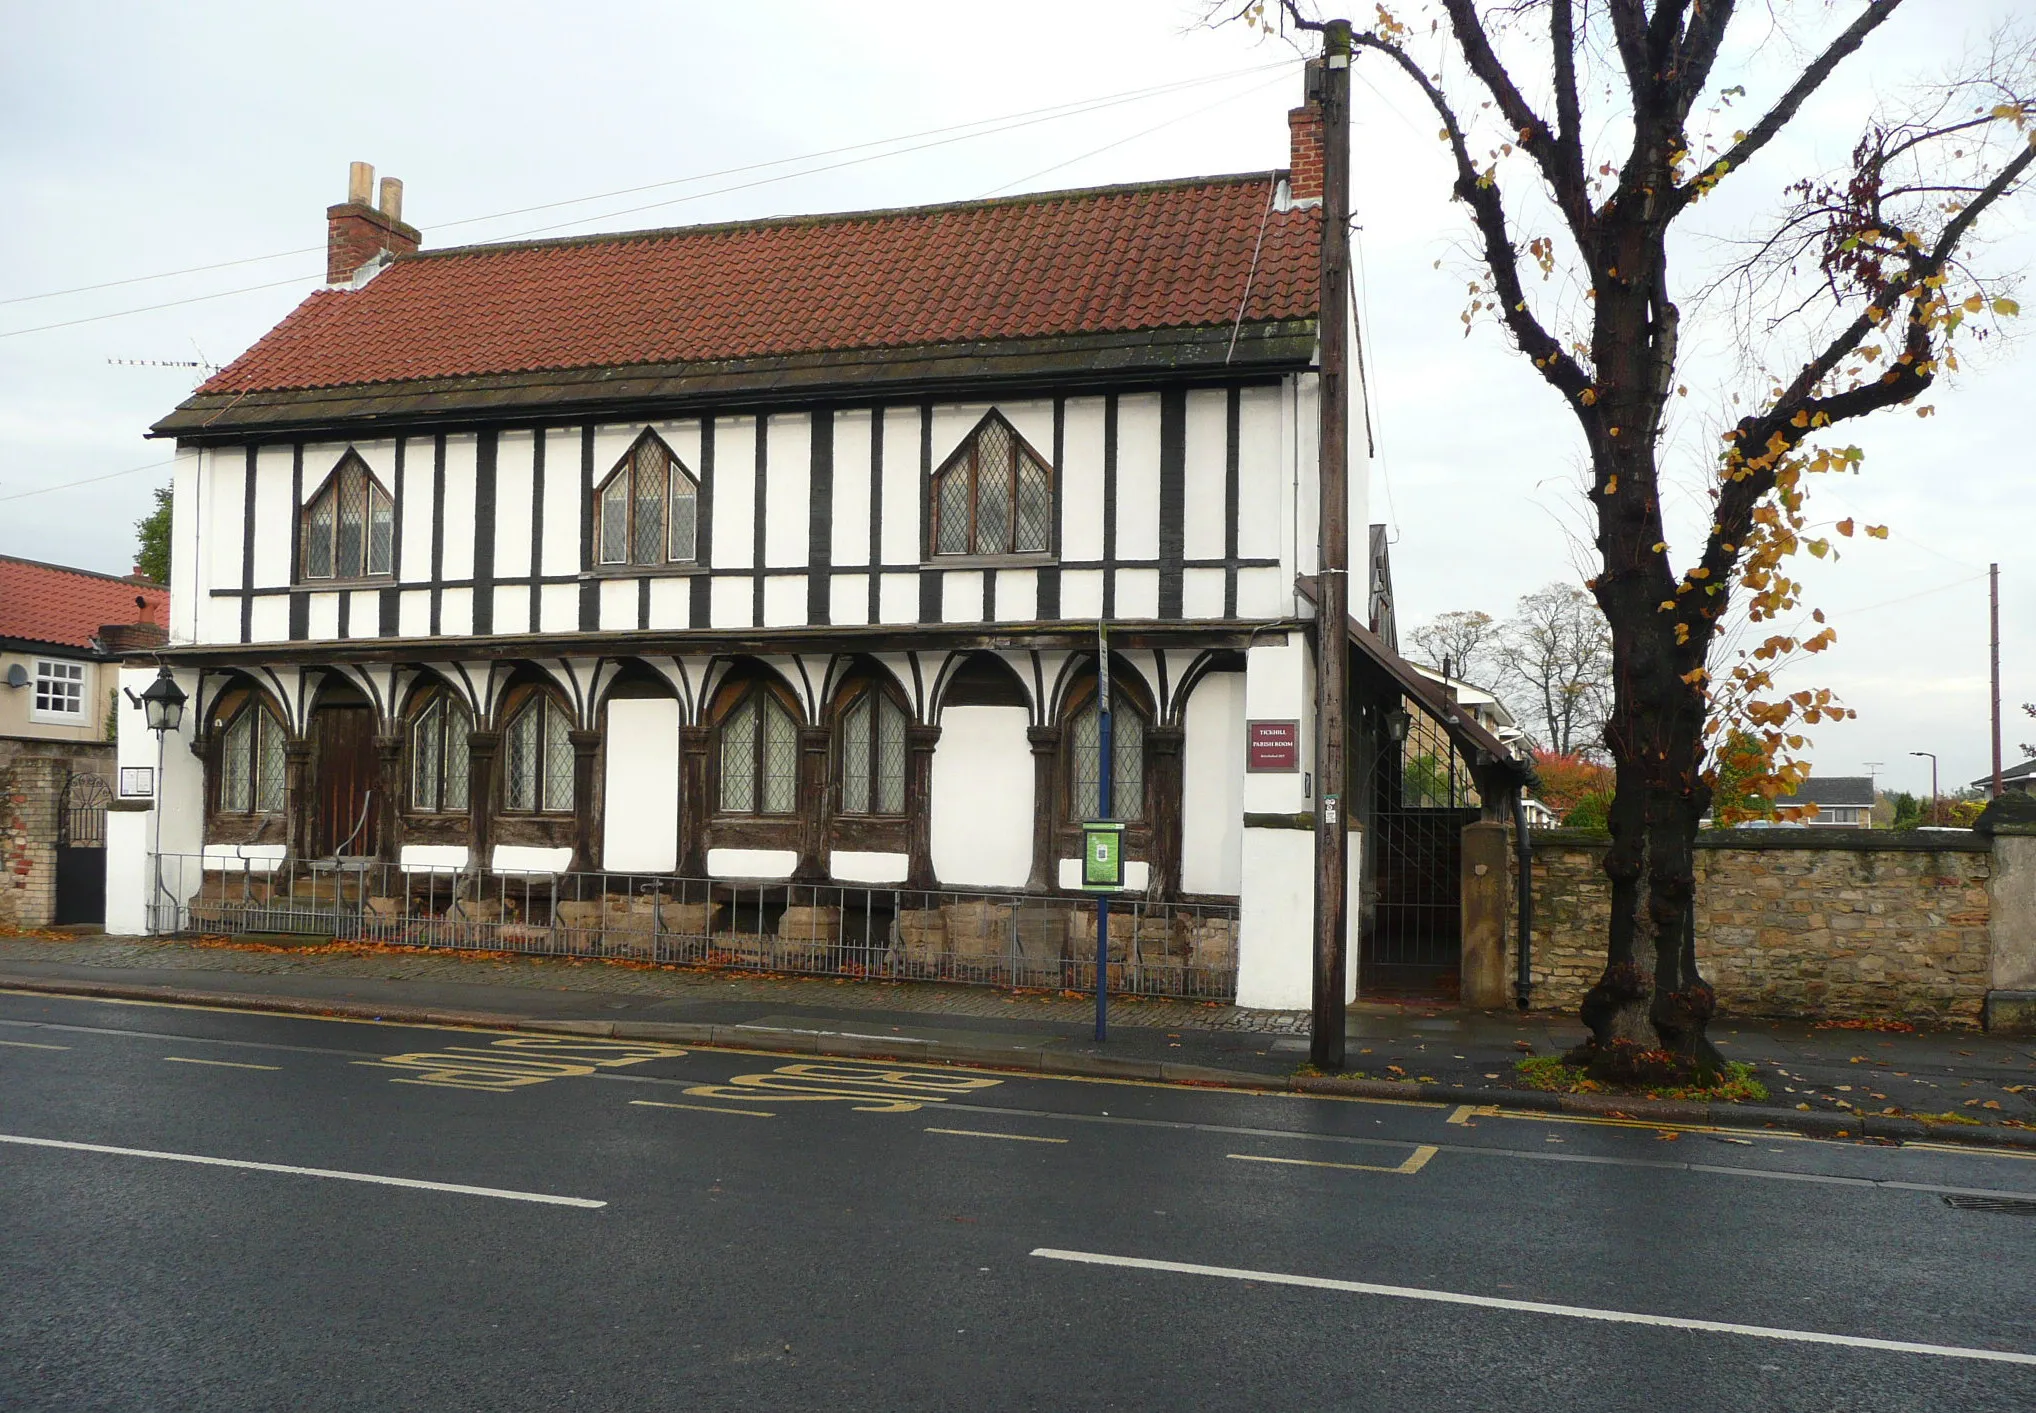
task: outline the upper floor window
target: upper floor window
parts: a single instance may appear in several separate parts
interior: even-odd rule
[[[86,719],[84,692],[84,664],[59,660],[36,660],[31,720],[60,724],[83,724]]]
[[[691,476],[654,433],[646,431],[597,492],[597,560],[603,566],[656,566],[697,560],[698,488]]]
[[[470,767],[468,716],[464,710],[441,690],[415,719],[411,728],[411,808],[423,812],[463,812],[468,808]]]
[[[896,816],[905,814],[906,732],[909,717],[905,707],[880,685],[869,681],[850,701],[838,716],[837,739],[841,814]]]
[[[748,686],[721,719],[719,741],[719,807],[723,813],[780,815],[793,814],[797,806],[798,731],[796,718],[767,682],[759,679]]]
[[[309,579],[350,579],[391,575],[393,566],[393,501],[357,454],[349,451],[304,511],[302,578]]]
[[[998,412],[991,411],[933,477],[933,551],[939,555],[987,555],[1048,552],[1052,546],[1053,497],[1052,471]]]
[[[1119,694],[1112,705],[1112,798],[1109,818],[1137,823],[1145,818],[1145,722],[1142,714]],[[1066,735],[1068,758],[1069,800],[1073,818],[1079,821],[1100,818],[1101,750],[1101,712],[1093,699],[1070,719]]]
[[[511,718],[504,739],[504,799],[507,810],[538,813],[570,813],[574,807],[574,755],[570,739],[570,719],[564,708],[546,691],[533,692]]]
[[[250,701],[233,719],[221,737],[218,798],[220,810],[231,813],[273,812],[283,810],[285,799],[284,735],[280,722],[258,701]]]

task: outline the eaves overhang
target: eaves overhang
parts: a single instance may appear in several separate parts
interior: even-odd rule
[[[1306,319],[1217,326],[802,353],[716,361],[495,373],[389,383],[194,395],[152,428],[149,435],[199,446],[325,433],[356,437],[457,426],[613,419],[854,399],[1012,396],[1029,389],[1107,389],[1181,380],[1273,376],[1312,369],[1317,359],[1316,320]]]

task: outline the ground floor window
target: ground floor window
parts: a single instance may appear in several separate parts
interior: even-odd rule
[[[219,793],[220,810],[231,813],[274,812],[284,808],[285,782],[283,735],[280,724],[263,707],[251,703],[228,725],[221,742]]]
[[[1113,769],[1111,818],[1134,822],[1145,818],[1145,726],[1139,712],[1119,704],[1111,712]],[[1100,809],[1101,759],[1101,712],[1093,701],[1073,716],[1068,729],[1070,804],[1073,817],[1078,820],[1098,818]]]
[[[547,693],[538,692],[513,716],[505,736],[504,793],[506,807],[511,811],[542,813],[570,813],[573,809],[574,760],[569,734],[571,721],[563,707]]]
[[[468,808],[470,764],[468,730],[466,714],[442,695],[434,699],[417,718],[411,730],[411,807],[420,812],[462,812]]]
[[[719,775],[719,801],[721,812],[740,814],[794,814],[797,805],[798,727],[790,712],[761,681],[751,687],[738,704],[723,718],[720,728]]]

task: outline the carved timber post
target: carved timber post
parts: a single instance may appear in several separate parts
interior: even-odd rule
[[[798,858],[793,875],[795,881],[808,883],[824,881],[827,876],[825,845],[830,808],[827,769],[830,732],[826,726],[801,725],[798,729],[799,752],[797,766]]]
[[[1060,816],[1057,786],[1058,776],[1057,765],[1062,732],[1059,726],[1035,726],[1028,729],[1034,768],[1034,818],[1031,869],[1027,884],[1028,891],[1047,892],[1057,887],[1056,824]]]
[[[1147,733],[1148,790],[1147,795],[1152,832],[1152,850],[1148,896],[1169,901],[1180,893],[1183,813],[1183,728],[1154,726]]]
[[[909,770],[907,783],[908,815],[908,888],[929,889],[937,885],[931,859],[931,803],[930,792],[932,757],[941,732],[941,727],[913,724],[907,727]]]
[[[569,868],[580,873],[594,870],[595,782],[595,765],[602,739],[600,731],[574,729],[567,733],[574,755],[573,796],[574,825],[573,836],[573,856]]]
[[[376,858],[383,863],[393,863],[400,858],[401,798],[404,788],[402,765],[404,737],[398,734],[376,737],[374,743],[377,759],[377,840]]]
[[[306,739],[291,739],[284,744],[286,796],[285,806],[286,848],[287,860],[293,865],[306,857],[310,843],[310,827],[312,808],[310,777],[311,743]]]
[[[706,878],[706,839],[709,814],[708,755],[713,732],[710,727],[698,725],[682,725],[680,729],[681,775],[679,870],[683,876]]]
[[[470,868],[477,877],[484,877],[491,863],[492,825],[496,797],[499,788],[495,763],[502,739],[501,732],[476,730],[469,733],[469,826]]]

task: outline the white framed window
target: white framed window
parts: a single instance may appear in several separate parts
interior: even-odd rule
[[[34,676],[34,694],[31,707],[31,721],[54,724],[82,725],[88,720],[84,694],[85,664],[60,660],[36,660]]]
[[[933,513],[932,548],[934,555],[1045,554],[1052,548],[1053,498],[1051,469],[999,412],[991,411],[933,476],[931,501]]]

